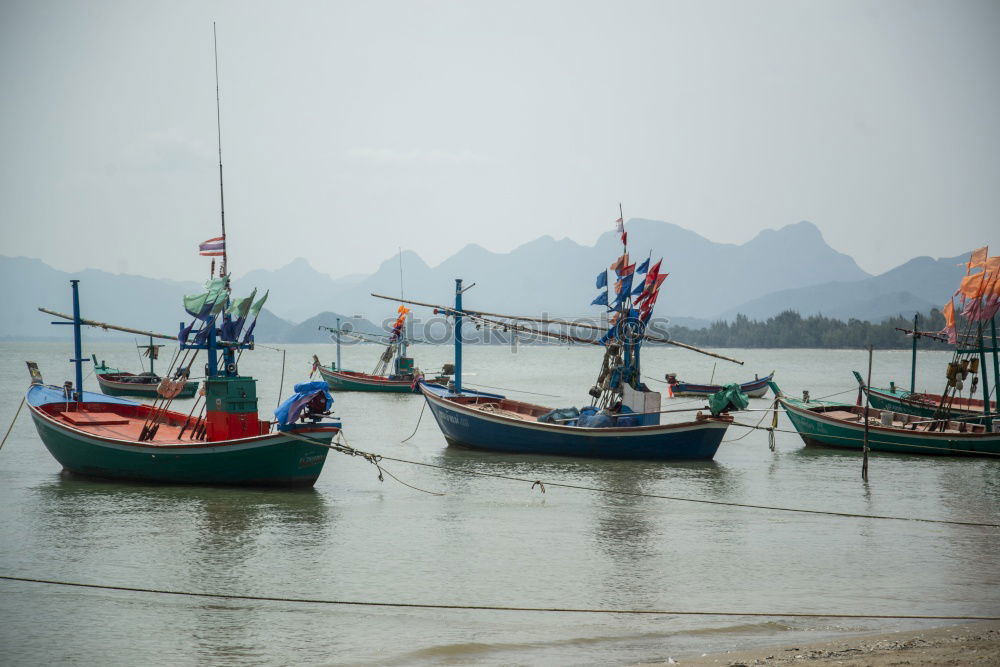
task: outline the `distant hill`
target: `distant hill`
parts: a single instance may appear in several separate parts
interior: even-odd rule
[[[681,227],[661,221],[633,219],[627,223],[632,259],[642,261],[654,250],[653,262],[663,255],[663,270],[670,273],[657,307],[659,315],[711,319],[727,309],[793,284],[814,285],[836,280],[858,280],[869,277],[853,259],[828,247],[816,226],[805,221],[776,230],[765,230],[743,245],[715,243]],[[495,253],[471,244],[432,269],[415,252],[402,253],[406,295],[438,303],[452,302],[454,278],[463,278],[466,285],[477,283],[464,299],[472,307],[522,314],[546,313],[563,316],[598,315],[600,309],[588,305],[597,294],[594,278],[621,253],[621,245],[614,231],[601,235],[593,246],[581,245],[571,240],[543,236],[506,253]],[[346,286],[326,296],[326,308],[385,317],[394,306],[370,297],[369,292],[399,295],[399,258],[388,258],[375,273],[354,285]]]
[[[763,232],[744,244],[714,243],[691,231],[666,222],[638,219],[627,222],[632,261],[643,261],[654,248],[669,275],[655,313],[678,326],[696,329],[721,319],[732,321],[738,313],[762,320],[787,310],[847,320],[853,318],[875,321],[940,307],[964,274],[964,257],[937,259],[919,257],[877,276],[868,275],[849,257],[829,247],[816,227],[807,221]],[[452,304],[456,276],[475,286],[464,296],[467,307],[516,314],[598,318],[602,309],[588,305],[598,293],[593,280],[622,251],[616,233],[602,234],[593,246],[542,236],[507,253],[496,253],[470,244],[434,268],[409,251],[386,259],[373,275],[333,278],[300,259],[274,271],[254,270],[234,281],[234,294],[243,295],[255,287],[271,293],[256,330],[260,342],[327,342],[330,337],[317,326],[333,326],[338,316],[361,331],[376,332],[395,314],[396,303],[370,297],[371,292],[399,296],[401,263],[405,296],[426,302]],[[169,281],[90,269],[72,274],[54,269],[37,259],[0,257],[0,277],[7,289],[0,291],[0,339],[63,339],[66,334],[48,324],[51,318],[36,312],[39,305],[70,311],[69,279],[80,278],[84,317],[173,334],[184,317],[181,297],[202,290],[202,283]],[[414,316],[424,321],[435,317],[426,308],[415,308]]]
[[[966,255],[935,260],[929,257],[918,257],[882,274],[855,281],[838,281],[781,290],[741,304],[722,313],[719,319],[731,320],[739,313],[758,320],[792,309],[804,316],[819,314],[840,319],[858,318],[876,322],[889,317],[902,314],[909,317],[916,313],[928,312],[932,308],[941,308],[949,296],[954,293],[965,271]]]
[[[173,335],[187,316],[182,307],[182,295],[196,293],[204,288],[199,282],[177,282],[124,274],[116,274],[90,269],[75,273],[59,271],[37,259],[0,257],[0,280],[7,288],[0,291],[0,339],[15,340],[70,340],[65,328],[51,325],[52,317],[39,312],[36,308],[43,306],[64,313],[72,313],[71,279],[80,279],[81,314],[85,318]],[[259,342],[328,342],[328,338],[308,322],[298,325],[278,317],[266,307],[262,311],[254,333]],[[257,286],[261,292],[268,288],[267,283],[249,283],[246,278],[234,281],[234,292],[241,296]],[[132,338],[130,334],[103,332],[86,327],[83,334],[89,338]],[[378,327],[364,320],[355,320],[351,323],[359,330],[374,331]],[[336,314],[325,313],[312,319],[317,320],[329,315],[329,324],[333,325]],[[276,301],[273,291],[266,304],[270,305]],[[315,335],[311,338],[305,334],[311,328]]]

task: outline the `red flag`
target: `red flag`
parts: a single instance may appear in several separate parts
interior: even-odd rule
[[[622,268],[619,273],[619,277],[626,277],[633,274],[635,270],[636,265],[634,263],[629,265]]]
[[[621,240],[623,245],[627,245],[627,232],[622,231],[621,236]]]

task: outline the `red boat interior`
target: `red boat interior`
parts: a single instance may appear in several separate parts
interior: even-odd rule
[[[211,412],[200,419],[175,412],[168,411],[160,414],[158,427],[152,439],[141,442],[143,446],[190,444],[198,444],[266,434],[270,431],[271,423],[257,419],[256,413],[233,414]],[[152,407],[147,405],[130,405],[107,403],[80,403],[71,402],[42,404],[38,409],[53,419],[98,437],[129,441],[137,444],[152,412]]]

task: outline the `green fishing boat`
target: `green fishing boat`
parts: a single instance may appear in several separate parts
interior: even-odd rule
[[[981,456],[1000,455],[1000,433],[991,431],[983,424],[952,420],[924,419],[918,416],[872,408],[867,411],[868,447],[873,451],[928,455]],[[865,408],[857,405],[819,400],[796,399],[785,396],[775,383],[770,384],[779,404],[806,445],[859,450],[864,448],[866,428]]]

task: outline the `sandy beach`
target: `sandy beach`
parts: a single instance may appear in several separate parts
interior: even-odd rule
[[[895,632],[870,635],[862,635],[815,644],[791,644],[745,651],[737,650],[715,654],[674,658],[674,664],[698,666],[738,666],[802,664],[819,665],[835,665],[847,667],[903,665],[916,666],[947,665],[1000,665],[1000,622],[989,621],[942,627],[926,630]]]

